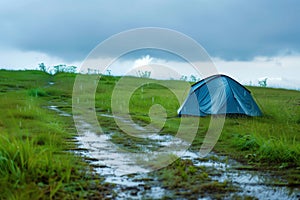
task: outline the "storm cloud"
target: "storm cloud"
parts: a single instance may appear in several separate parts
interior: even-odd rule
[[[23,1],[0,1],[0,48],[15,49],[22,51],[30,51],[39,52],[68,61],[78,61],[84,59],[95,46],[112,35],[130,29],[144,27],[159,27],[173,29],[181,32],[191,37],[204,47],[211,56],[227,60],[250,60],[258,56],[274,56],[280,54],[290,54],[294,52],[300,52],[300,28],[299,24],[300,14],[300,1],[295,0],[279,1],[264,1],[258,0],[248,1],[232,0],[224,1],[218,0],[214,1],[194,0],[189,1],[171,0],[160,1],[156,0],[152,1],[135,0],[127,1],[100,1],[96,0],[84,1],[73,1],[69,0],[61,1],[56,0],[48,1],[37,1],[33,0]]]

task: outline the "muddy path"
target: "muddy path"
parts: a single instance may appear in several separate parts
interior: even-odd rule
[[[180,156],[179,160],[186,161],[190,161],[195,168],[204,169],[209,178],[209,183],[212,187],[217,183],[230,186],[231,190],[218,190],[207,192],[203,191],[195,192],[190,196],[180,188],[175,188],[165,187],[160,176],[141,162],[137,162],[137,157],[130,153],[120,150],[120,147],[112,142],[112,137],[115,132],[107,132],[103,134],[97,134],[93,131],[93,127],[82,118],[76,120],[80,122],[81,128],[76,139],[78,147],[74,152],[85,158],[94,169],[96,173],[105,178],[105,182],[115,184],[113,189],[114,195],[107,198],[122,199],[160,199],[164,198],[177,199],[187,199],[191,198],[202,199],[214,199],[218,198],[227,199],[300,199],[300,189],[296,187],[288,187],[285,181],[269,172],[256,171],[244,169],[240,163],[227,157],[220,156],[212,152],[206,158],[200,158],[197,152],[188,151],[178,154],[174,153]],[[151,149],[155,146],[168,146],[174,140],[173,136],[152,133],[148,143],[144,145],[143,150]],[[71,115],[54,106],[47,107],[63,116],[70,117]],[[102,113],[100,116],[105,117],[113,118],[114,116]],[[128,124],[134,128],[135,124]],[[189,184],[189,179],[186,183]],[[180,143],[180,141],[175,142]]]

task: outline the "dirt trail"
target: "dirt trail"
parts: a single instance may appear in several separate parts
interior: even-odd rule
[[[77,137],[79,149],[82,150],[75,152],[86,158],[94,168],[95,172],[105,177],[105,182],[117,184],[114,190],[117,195],[117,199],[129,198],[134,199],[146,198],[159,199],[168,196],[174,196],[176,199],[176,191],[164,189],[159,181],[152,175],[146,174],[153,169],[147,167],[138,161],[138,157],[131,155],[136,155],[121,150],[118,146],[111,142],[111,137],[112,133],[108,134],[97,134],[93,132],[93,127],[82,119],[78,120],[82,127]],[[241,164],[233,160],[211,153],[206,159],[200,159],[196,152],[187,151],[185,152],[174,152],[183,159],[187,159],[192,161],[195,166],[204,166],[214,173],[210,174],[212,180],[220,182],[228,181],[235,187],[239,189],[235,192],[227,195],[230,200],[233,196],[250,196],[259,199],[300,199],[300,192],[299,188],[289,188],[285,186],[279,186],[276,182],[284,182],[279,178],[273,177],[267,173],[255,171],[237,169]],[[151,137],[148,137],[151,141],[145,149],[150,148],[154,145],[163,146],[169,146],[172,142],[181,143],[171,135],[162,136],[151,132]],[[52,105],[50,109],[54,110],[64,116],[70,116]],[[115,117],[110,115],[102,114],[102,117]],[[141,128],[133,124],[128,124],[134,127]],[[210,197],[205,198],[210,200]]]

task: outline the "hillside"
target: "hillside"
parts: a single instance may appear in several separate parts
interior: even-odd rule
[[[72,97],[73,87],[76,75],[69,73],[62,73],[51,75],[38,71],[12,71],[0,70],[0,143],[0,198],[8,198],[27,199],[35,195],[39,197],[47,196],[59,198],[67,195],[71,198],[103,197],[110,193],[108,184],[102,184],[102,179],[95,178],[84,160],[68,151],[76,148],[74,141],[76,131],[73,119],[59,115],[48,107],[55,106],[62,112],[72,114]],[[291,90],[265,88],[257,87],[247,87],[250,91],[264,114],[262,117],[227,117],[220,137],[213,151],[219,155],[224,155],[243,163],[242,168],[252,169],[260,171],[269,170],[287,180],[289,185],[300,185],[300,92]],[[120,90],[124,92],[139,84],[147,83],[134,89],[129,100],[128,109],[133,121],[141,126],[145,126],[153,121],[148,114],[152,105],[159,104],[166,110],[166,121],[159,135],[175,135],[180,125],[181,118],[178,118],[176,112],[180,105],[173,91],[179,90],[182,81],[162,81],[128,77],[125,84],[120,85]],[[95,107],[98,121],[104,132],[113,132],[111,141],[129,151],[135,151],[139,143],[144,142],[137,138],[129,135],[120,129],[113,118],[104,116],[112,113],[111,102],[115,85],[120,81],[120,77],[104,76],[100,78],[96,75],[86,75],[88,79],[99,80],[95,97]],[[196,137],[190,148],[191,151],[198,151],[211,121],[211,117],[204,117],[200,119]],[[187,91],[178,91],[183,101]],[[162,110],[153,110],[153,116]],[[160,126],[159,119],[155,125]]]

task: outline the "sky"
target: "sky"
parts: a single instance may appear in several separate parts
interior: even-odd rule
[[[180,32],[195,40],[208,52],[219,72],[229,75],[244,84],[250,84],[257,85],[259,79],[268,78],[269,86],[300,89],[300,0],[254,0],[250,1],[236,0],[191,0],[187,1],[175,0],[138,0],[124,1],[112,0],[108,1],[96,0],[83,1],[75,0],[47,0],[43,1],[31,0],[24,1],[18,0],[6,1],[0,1],[0,68],[13,69],[34,69],[42,62],[49,66],[63,64],[80,66],[83,61],[96,46],[111,36],[130,29],[146,27],[158,27],[170,29]],[[180,62],[168,57],[146,54],[138,58],[118,61],[116,65],[134,65],[141,62],[146,64],[150,62],[171,63],[180,67]],[[114,73],[119,73],[123,70],[113,69]],[[186,69],[186,75],[190,75],[190,71]]]

